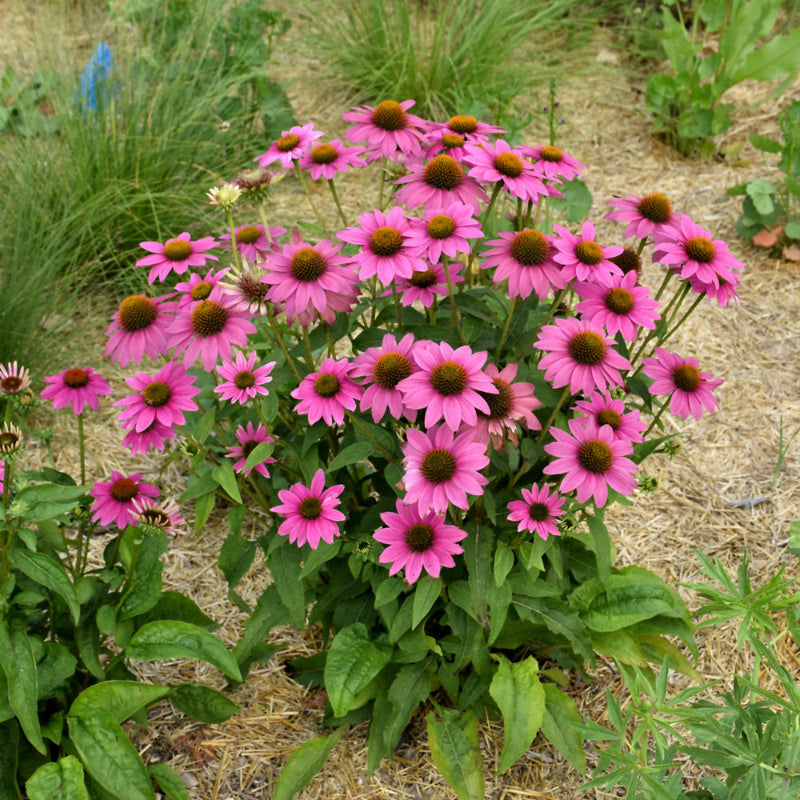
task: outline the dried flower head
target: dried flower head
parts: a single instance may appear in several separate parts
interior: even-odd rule
[[[5,422],[0,430],[0,455],[7,455],[15,452],[21,447],[22,441],[22,434],[19,428],[11,423]]]

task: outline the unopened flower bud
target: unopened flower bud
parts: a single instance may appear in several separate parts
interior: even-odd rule
[[[7,455],[15,452],[21,447],[22,441],[22,434],[19,428],[10,422],[5,422],[0,430],[0,455]]]
[[[236,205],[242,193],[241,189],[236,185],[230,183],[226,183],[218,187],[214,187],[207,193],[210,203],[219,207],[226,211],[232,210]]]

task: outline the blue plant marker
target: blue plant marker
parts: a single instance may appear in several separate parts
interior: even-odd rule
[[[88,110],[95,111],[98,107],[106,104],[109,99],[109,89],[112,85],[113,58],[109,47],[101,41],[90,59],[84,71],[80,81],[80,104],[84,113]],[[118,92],[118,87],[114,85],[114,91]]]

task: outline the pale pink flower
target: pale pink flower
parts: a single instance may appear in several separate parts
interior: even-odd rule
[[[265,478],[270,477],[267,465],[275,462],[274,457],[268,456],[250,468],[245,469],[248,457],[258,445],[265,443],[274,443],[274,438],[267,434],[265,426],[260,423],[254,427],[252,422],[248,422],[246,426],[238,425],[235,433],[238,444],[228,447],[226,458],[237,459],[232,466],[235,472],[241,472],[247,478],[255,468],[257,473]]]
[[[281,136],[271,144],[267,151],[253,160],[258,162],[258,167],[263,168],[277,160],[283,168],[288,169],[309,149],[313,141],[321,137],[324,133],[313,130],[313,123],[303,126],[293,126],[287,131],[283,131]]]

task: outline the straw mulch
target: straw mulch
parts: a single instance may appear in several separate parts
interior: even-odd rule
[[[799,89],[752,109],[747,106],[767,93],[760,85],[742,85],[729,92],[738,109],[733,126],[720,140],[720,150],[744,142],[737,157],[686,161],[650,137],[642,93],[644,79],[626,74],[624,61],[600,35],[559,76],[558,93],[564,124],[558,144],[589,166],[585,179],[595,198],[592,219],[600,220],[612,195],[658,191],[668,194],[674,207],[724,239],[745,266],[738,306],[722,309],[705,303],[668,347],[699,359],[702,368],[726,379],[717,392],[721,409],[697,423],[666,418],[667,431],[681,431],[684,447],[671,461],[660,455],[647,461],[646,470],[660,479],[657,493],[608,513],[620,563],[646,566],[671,583],[701,580],[694,548],[719,559],[734,573],[747,550],[754,584],[764,583],[782,566],[794,577],[798,560],[785,549],[789,525],[800,516],[800,442],[785,460],[774,488],[780,420],[786,434],[800,426],[800,358],[800,273],[797,265],[769,259],[735,235],[741,199],[725,197],[725,188],[768,172],[761,158],[746,141],[750,132],[777,135],[776,115]],[[204,800],[268,800],[284,762],[297,746],[321,733],[324,697],[292,682],[284,667],[293,657],[312,653],[320,645],[315,632],[303,634],[284,628],[273,633],[272,640],[285,648],[267,664],[254,667],[246,683],[231,695],[243,710],[223,725],[202,725],[162,703],[152,711],[149,730],[129,730],[145,761],[167,761],[185,776],[191,797]],[[301,798],[444,800],[455,797],[431,763],[421,714],[413,721],[393,761],[385,760],[370,779],[366,774],[365,724],[350,730]],[[515,768],[500,777],[493,774],[502,742],[502,726],[488,720],[480,727],[488,799],[582,800],[609,796],[578,789],[583,779],[541,738]],[[241,634],[243,617],[226,599],[226,584],[215,563],[226,529],[223,517],[213,517],[200,535],[176,537],[166,558],[165,583],[189,595],[222,626],[219,635],[232,646]],[[276,59],[301,124],[312,121],[331,138],[345,132],[340,117],[349,99],[309,56],[297,12],[280,2],[296,21],[289,35],[277,43]],[[151,479],[160,472],[158,458],[130,460],[121,450],[113,411],[107,407],[89,420],[91,479],[104,479],[112,469],[141,470]],[[728,678],[734,669],[748,669],[748,657],[735,648],[736,628],[731,626],[698,633],[701,656],[697,669],[705,679]],[[575,688],[580,712],[602,723],[606,720],[605,690],[621,695],[624,688],[612,665],[600,660],[594,682]],[[224,683],[215,669],[192,661],[136,665],[142,680],[154,682],[203,681],[224,690]],[[275,188],[275,223],[286,224],[305,207],[294,181],[284,181]],[[269,578],[263,562],[257,562],[239,589],[253,604]],[[350,218],[364,206],[356,177],[340,184]],[[73,470],[78,457],[67,438],[59,439],[58,466]],[[784,638],[777,649],[789,669],[800,667],[798,650]],[[68,436],[71,421],[41,413],[32,423],[51,424]],[[91,338],[98,367],[106,309],[102,310]],[[173,469],[161,476],[167,491],[181,492],[182,476]],[[617,241],[622,231],[616,224],[599,222],[601,241]],[[525,139],[533,144],[545,140],[544,121],[536,121]],[[125,389],[122,376],[104,364],[118,398]],[[546,86],[530,95],[531,108],[546,105]],[[691,608],[699,598],[681,588]],[[674,676],[675,688],[687,685],[686,677]],[[648,269],[644,280],[652,284],[659,276]],[[698,777],[690,764],[686,775]]]

